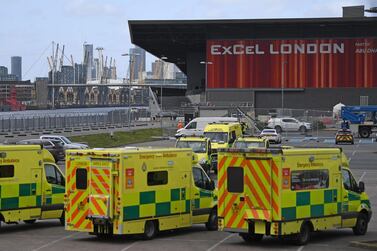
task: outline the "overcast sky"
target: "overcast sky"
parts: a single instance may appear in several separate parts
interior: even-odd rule
[[[189,19],[245,19],[268,18],[285,18],[338,17],[342,16],[342,6],[363,5],[367,8],[377,6],[377,0],[240,0],[98,0],[2,0],[0,10],[0,65],[7,66],[10,73],[10,56],[23,56],[23,79],[33,79],[38,76],[46,76],[48,71],[47,56],[51,55],[51,42],[54,41],[65,45],[65,54],[72,54],[75,62],[81,62],[83,57],[82,46],[84,42],[91,43],[96,47],[100,46],[104,48],[104,54],[116,59],[117,65],[118,77],[124,77],[127,65],[127,59],[119,55],[127,51],[131,46],[127,20],[156,20]],[[150,64],[154,58],[149,56],[147,60],[147,69],[151,69]],[[69,64],[66,59],[64,64]]]

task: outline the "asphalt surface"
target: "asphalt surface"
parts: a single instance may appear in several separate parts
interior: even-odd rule
[[[369,196],[374,214],[369,226],[368,233],[364,236],[354,236],[351,229],[333,230],[314,233],[309,244],[305,246],[296,246],[291,243],[273,238],[265,238],[262,242],[254,244],[246,244],[238,235],[225,232],[208,232],[203,225],[198,225],[185,229],[160,233],[155,239],[146,242],[135,236],[119,236],[109,240],[100,240],[93,236],[83,233],[65,231],[58,221],[39,221],[33,225],[29,225],[21,223],[17,225],[2,225],[0,232],[0,250],[102,250],[115,250],[119,251],[132,250],[161,250],[165,251],[182,250],[267,250],[295,250],[299,251],[320,250],[360,250],[360,247],[351,246],[351,241],[368,241],[377,240],[377,143],[369,143],[361,142],[354,145],[343,145],[342,147],[346,154],[351,160],[351,168],[356,179],[362,179],[366,185],[366,190]],[[318,142],[312,140],[297,142],[286,142],[282,144],[298,146],[323,146],[328,147],[336,145],[330,143]],[[136,146],[166,147],[175,145],[173,140],[165,140],[140,144]]]

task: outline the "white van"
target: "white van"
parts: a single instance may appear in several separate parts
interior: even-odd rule
[[[203,135],[203,132],[206,125],[210,123],[232,122],[238,122],[238,119],[234,117],[199,117],[192,120],[183,128],[177,130],[176,137],[187,136],[191,136],[195,135],[198,136]]]

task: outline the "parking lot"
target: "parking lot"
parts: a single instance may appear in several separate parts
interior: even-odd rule
[[[265,238],[261,243],[251,244],[246,244],[238,235],[224,232],[210,232],[202,225],[196,225],[190,228],[160,233],[154,240],[144,241],[136,236],[123,236],[108,240],[100,240],[85,233],[71,232],[65,231],[58,221],[40,221],[32,225],[21,224],[17,225],[2,225],[0,231],[1,250],[120,250],[195,250],[320,250],[359,250],[356,242],[377,240],[377,220],[376,216],[377,208],[377,143],[372,141],[362,141],[356,140],[354,145],[345,145],[341,146],[351,161],[351,168],[356,179],[360,179],[365,182],[374,215],[369,225],[368,233],[364,236],[354,236],[351,229],[333,230],[315,233],[308,245],[300,247],[291,244],[274,238]],[[317,135],[324,138],[309,137],[305,138],[299,135],[286,135],[283,144],[297,146],[329,147],[335,145],[331,138],[333,134],[328,132]],[[138,146],[174,146],[174,140],[165,140],[138,144]]]

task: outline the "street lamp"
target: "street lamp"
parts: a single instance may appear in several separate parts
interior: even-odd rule
[[[121,56],[129,56],[129,77],[128,100],[128,125],[129,129],[131,125],[131,100],[130,102],[131,96],[131,64],[134,60],[134,56],[138,56],[141,54],[135,53],[123,53],[125,54],[121,54]]]
[[[163,112],[163,85],[165,85],[165,60],[169,59],[165,56],[162,56],[161,59],[163,63],[162,68],[162,73],[163,81],[161,85],[160,86],[160,123],[161,129],[162,131],[163,124],[162,120]]]
[[[282,76],[281,83],[281,104],[282,112],[282,116],[284,116],[284,65],[287,64],[287,61],[283,61],[281,65],[281,78]]]
[[[212,65],[214,63],[210,61],[201,61],[200,64],[204,64],[205,66],[205,103],[207,103],[207,82],[208,84],[207,78],[208,78],[207,74],[208,70],[207,69],[208,65]]]

